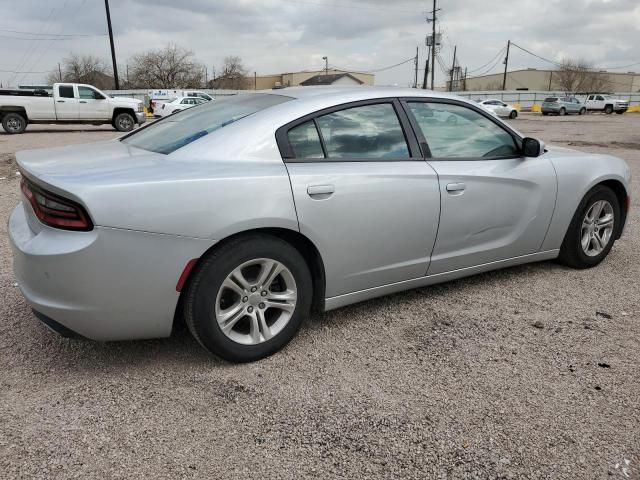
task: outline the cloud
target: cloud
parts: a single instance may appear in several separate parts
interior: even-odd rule
[[[431,3],[423,0],[262,0],[110,0],[118,62],[123,65],[134,54],[172,42],[194,51],[198,59],[209,67],[219,66],[226,55],[239,55],[250,70],[259,74],[324,68],[323,56],[328,56],[330,64],[356,70],[370,70],[397,63],[414,55],[416,46],[420,46],[420,68],[424,65],[426,50],[424,39],[431,27],[424,20]],[[460,64],[473,70],[495,57],[509,39],[547,58],[556,60],[564,56],[582,57],[599,66],[622,65],[640,61],[636,46],[640,33],[640,3],[636,0],[495,0],[488,2],[473,0],[441,0],[439,16],[445,40],[440,53],[445,67],[450,64],[454,45],[458,46]],[[5,37],[30,37],[0,30],[0,70],[48,71],[56,68],[57,62],[71,51],[98,55],[110,62],[103,3],[90,0],[60,0],[45,3],[38,0],[24,0],[3,11],[0,29],[52,34],[87,33],[104,35],[56,41],[36,41]],[[413,80],[413,63],[376,74],[376,83],[407,85]],[[547,67],[546,63],[514,48],[510,56],[510,68]],[[8,81],[41,82],[45,75],[39,73],[14,75],[0,71],[0,80],[5,86]],[[436,64],[436,82],[444,82],[444,71]],[[502,68],[499,60],[493,70]]]

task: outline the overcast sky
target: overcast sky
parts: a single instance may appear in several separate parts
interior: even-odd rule
[[[415,55],[416,46],[420,47],[420,69],[424,67],[426,34],[432,27],[425,22],[426,11],[431,9],[432,1],[393,0],[110,0],[118,63],[124,65],[130,55],[171,42],[191,50],[208,68],[219,67],[227,54],[240,56],[249,70],[264,74],[324,68],[323,56],[328,56],[330,65],[357,71],[368,71],[399,63]],[[447,67],[451,65],[454,44],[458,46],[460,65],[476,74],[499,71],[503,68],[499,53],[509,40],[545,58],[557,60],[565,56],[586,58],[599,67],[623,66],[640,62],[640,0],[438,0],[440,28],[444,36],[440,54]],[[91,53],[110,60],[104,5],[103,0],[23,0],[16,2],[1,0],[0,8],[0,81],[4,84],[43,82],[46,73],[12,73],[7,71],[38,72],[52,70],[68,52]],[[376,84],[405,86],[413,81],[413,67],[411,63],[376,73]],[[531,67],[546,68],[549,64],[513,47],[510,56],[510,69]],[[443,83],[444,77],[440,66],[436,64],[436,84]],[[616,71],[640,70],[640,64]],[[91,34],[87,37],[60,37],[72,34]],[[35,32],[42,40],[32,40]]]

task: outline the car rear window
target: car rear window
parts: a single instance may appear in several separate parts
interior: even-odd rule
[[[549,98],[545,98],[544,102],[550,103],[554,103],[558,101],[558,98],[552,97],[547,97]]]
[[[265,94],[240,94],[226,98],[215,100],[164,118],[123,138],[121,141],[132,146],[159,153],[168,154],[216,130],[257,112],[293,99],[285,95]]]

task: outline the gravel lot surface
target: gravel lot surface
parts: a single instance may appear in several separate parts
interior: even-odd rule
[[[576,271],[548,262],[504,270],[382,298],[313,317],[285,351],[255,364],[236,366],[218,362],[203,352],[185,330],[163,340],[109,343],[62,339],[42,326],[31,313],[14,282],[6,230],[7,216],[18,200],[18,182],[8,163],[15,150],[109,139],[119,135],[109,127],[66,127],[30,126],[24,135],[0,135],[0,178],[0,210],[0,471],[3,478],[486,478],[530,478],[567,479],[640,478],[640,184],[640,114],[554,117],[524,114],[513,123],[521,131],[549,142],[592,152],[608,152],[625,158],[633,170],[635,195],[626,232],[602,265],[589,271]]]

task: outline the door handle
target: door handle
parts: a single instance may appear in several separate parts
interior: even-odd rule
[[[65,101],[63,100],[57,100],[57,103],[65,103]]]
[[[83,103],[85,104],[88,102],[80,100],[79,103]]]
[[[448,193],[455,194],[461,194],[466,188],[466,187],[465,183],[459,182],[461,183],[451,183],[446,185],[446,189]]]
[[[334,193],[335,189],[333,185],[315,185],[307,187],[307,194],[313,198],[322,199],[327,198]]]

